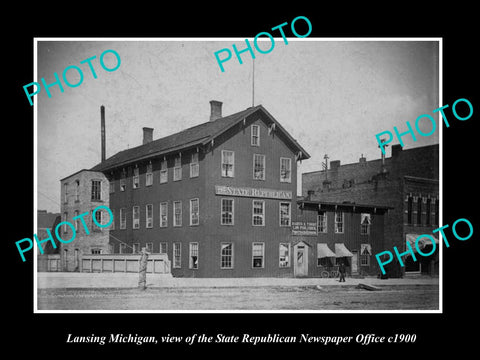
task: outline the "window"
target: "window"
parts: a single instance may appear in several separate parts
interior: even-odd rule
[[[110,226],[110,230],[115,230],[115,220],[116,218],[115,213],[115,209],[110,209],[112,213],[111,223]],[[109,252],[112,253],[112,251]]]
[[[189,268],[192,269],[198,269],[198,243],[194,242],[189,244]]]
[[[168,181],[168,171],[167,162],[165,158],[161,163],[160,166],[160,183],[167,183]]]
[[[255,226],[264,226],[264,214],[265,204],[263,200],[253,200],[252,205],[253,205],[252,216],[252,225]]]
[[[290,244],[283,243],[279,243],[279,267],[281,268],[285,268],[290,267]]]
[[[153,206],[152,204],[148,204],[147,206],[146,204],[146,228],[152,228],[153,226]]]
[[[148,253],[153,253],[153,243],[146,243],[146,251],[150,252]]]
[[[67,223],[68,214],[69,213],[65,212],[63,214],[62,222],[66,222],[65,223],[63,226],[63,232],[66,233],[67,233],[67,226],[66,221]]]
[[[179,243],[173,243],[173,268],[181,268],[181,244]]]
[[[361,244],[360,259],[360,265],[363,266],[370,266],[370,258],[372,254],[371,244]]]
[[[291,218],[291,205],[290,203],[280,202],[280,226],[290,226]]]
[[[173,226],[178,227],[182,226],[182,205],[181,201],[176,201],[173,203],[174,221]]]
[[[126,245],[125,243],[121,243],[119,246],[119,253],[122,254],[126,253]]]
[[[231,243],[222,243],[221,246],[221,269],[232,269],[233,267],[233,244]]]
[[[265,155],[258,154],[254,154],[253,163],[254,161],[253,168],[253,179],[258,180],[265,180]]]
[[[120,191],[123,191],[121,192],[125,191],[126,187],[126,180],[125,178],[121,178],[120,181]]]
[[[343,233],[344,231],[344,214],[345,213],[336,211],[335,214],[335,233]]]
[[[77,180],[75,182],[75,202],[79,202],[79,194],[80,182],[81,181]]]
[[[251,145],[254,146],[259,146],[260,144],[260,126],[258,125],[251,125]]]
[[[190,202],[190,225],[198,225],[199,223],[199,199],[191,199]]]
[[[417,219],[416,223],[419,225],[423,224],[422,223],[422,199],[423,198],[419,197],[417,199]]]
[[[412,196],[408,196],[407,203],[407,224],[409,224],[409,225],[413,223],[413,198]]]
[[[133,229],[139,229],[140,219],[139,206],[134,206],[133,209],[132,217],[133,219]]]
[[[102,252],[102,250],[97,248],[92,248],[91,250],[91,254],[101,254]]]
[[[64,189],[63,196],[64,194],[64,202],[65,204],[68,203],[68,199],[67,197],[68,193],[67,192],[68,184],[66,183],[65,182],[63,187]]]
[[[100,201],[101,199],[101,181],[99,180],[92,180],[91,195],[91,200],[94,201]]]
[[[96,209],[98,210],[95,213],[95,218],[96,224],[100,224],[103,225],[103,210]],[[98,225],[95,227],[92,228],[95,230],[99,230]]]
[[[135,189],[139,188],[139,168],[137,167],[135,167],[133,171],[134,171],[133,178],[133,189]]]
[[[168,203],[166,202],[162,202],[164,203],[160,203],[160,227],[167,227],[168,225]]]
[[[161,254],[166,254],[168,249],[167,244],[166,242],[161,242],[160,245],[160,249],[159,249]]]
[[[234,151],[222,150],[221,161],[222,165],[221,172],[221,176],[224,177],[234,177]]]
[[[140,244],[138,243],[134,243],[133,246],[133,253],[136,254],[140,253]]]
[[[292,173],[291,166],[291,159],[289,158],[282,158],[281,156],[280,161],[280,182],[292,183],[291,182],[291,171]]]
[[[366,213],[362,213],[361,216],[361,235],[369,235],[370,233],[371,218],[371,214]]]
[[[319,211],[317,218],[317,229],[318,233],[327,233],[327,213],[324,211]]]
[[[264,266],[264,243],[253,243],[252,246],[252,267],[255,268],[263,268]]]
[[[153,183],[153,167],[151,163],[149,163],[148,165],[147,163],[146,178],[146,186],[151,186]]]
[[[191,156],[190,169],[190,178],[198,177],[199,175],[199,161],[198,152],[194,153],[193,152]]]
[[[426,218],[425,225],[429,226],[431,223],[431,198],[427,198],[426,201]]]
[[[115,191],[115,183],[113,179],[111,179],[109,183],[109,193],[114,193]]]
[[[79,219],[77,218],[75,218],[79,215],[79,211],[77,210],[75,210],[74,213],[74,225],[75,231],[78,231],[78,223]]]
[[[234,200],[232,199],[223,198],[222,200],[221,198],[221,225],[233,225],[234,223]]]
[[[179,155],[175,157],[174,170],[173,181],[178,181],[182,179],[182,173],[181,160],[181,156]]]
[[[120,208],[120,229],[126,229],[126,209],[124,208]]]

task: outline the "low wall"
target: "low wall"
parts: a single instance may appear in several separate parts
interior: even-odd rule
[[[81,265],[80,272],[127,272],[138,273],[141,254],[90,254],[88,255],[83,255],[80,263]],[[148,256],[147,269],[147,273],[168,274],[171,272],[171,265],[166,254],[151,254]]]

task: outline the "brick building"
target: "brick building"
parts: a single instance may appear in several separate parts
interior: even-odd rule
[[[417,236],[423,234],[430,234],[439,224],[439,144],[405,150],[399,145],[392,145],[392,157],[368,161],[362,156],[357,163],[341,165],[339,160],[330,162],[330,169],[306,173],[302,174],[302,194],[309,199],[342,203],[342,202],[393,207],[385,219],[385,250],[391,250],[394,245],[401,249],[406,249],[405,241],[414,241]],[[438,273],[438,253],[427,258],[417,256],[418,262],[411,261],[411,257],[405,258],[406,267],[401,269],[398,265],[389,268],[391,275],[398,276],[404,269],[409,273],[423,273],[434,274]]]
[[[68,243],[61,243],[56,241],[60,248],[61,268],[62,271],[79,271],[81,262],[82,255],[87,254],[105,254],[110,252],[109,239],[109,228],[99,228],[94,222],[92,216],[93,210],[98,206],[102,205],[109,206],[109,182],[103,173],[84,169],[60,180],[61,184],[61,222],[69,221],[75,228],[75,239]],[[72,238],[73,232],[69,226],[64,224],[58,233],[65,242]],[[98,210],[95,213],[97,223],[103,224],[107,224],[110,220],[107,212],[103,210]],[[85,213],[89,213],[86,215],[73,220],[78,216]]]
[[[167,253],[171,263],[173,276],[202,277],[293,276],[291,223],[296,217],[297,161],[310,158],[308,154],[261,104],[227,116],[222,116],[221,102],[211,101],[211,112],[209,121],[157,140],[153,140],[153,128],[144,128],[143,144],[120,152],[103,161],[90,170],[95,174],[103,173],[109,183],[109,206],[114,214],[114,223],[110,229],[110,246],[114,253],[135,253],[145,246],[151,253]],[[75,180],[71,175],[67,181]]]

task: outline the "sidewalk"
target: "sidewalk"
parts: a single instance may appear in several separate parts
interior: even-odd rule
[[[327,286],[355,286],[361,283],[376,286],[421,285],[439,285],[439,277],[426,277],[387,279],[382,280],[375,277],[355,278],[346,277],[346,282],[339,283],[337,278],[239,278],[175,278],[168,274],[147,274],[147,287],[163,288],[218,287],[266,287],[271,286],[278,287]],[[51,272],[37,272],[37,285],[38,289],[52,288],[134,288],[138,286],[139,275],[136,273],[73,273]]]

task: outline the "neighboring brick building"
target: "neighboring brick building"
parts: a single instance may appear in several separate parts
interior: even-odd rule
[[[153,140],[153,129],[145,127],[143,144],[120,152],[93,167],[92,171],[103,172],[110,181],[110,208],[114,214],[114,225],[110,230],[110,243],[115,254],[138,252],[143,247],[154,253],[167,253],[171,262],[173,276],[198,277],[244,277],[293,276],[291,222],[296,217],[297,161],[310,158],[308,154],[261,104],[222,118],[220,101],[211,101],[210,121],[157,140]]]
[[[51,241],[41,243],[43,254],[38,249],[37,258],[37,271],[59,271],[59,248],[53,248]],[[60,213],[50,213],[45,210],[37,210],[37,228],[35,233],[40,240],[48,237],[47,229],[53,234],[56,226],[60,221]]]
[[[393,245],[405,250],[405,241],[410,241],[420,234],[431,234],[432,230],[438,227],[439,221],[439,144],[403,150],[400,145],[392,145],[392,157],[368,161],[362,156],[358,163],[340,165],[340,161],[332,161],[328,170],[317,171],[302,174],[302,194],[314,200],[337,202],[344,202],[393,207],[385,221],[385,250],[392,250]],[[415,263],[406,259],[407,264],[406,268],[407,272],[433,274],[438,272],[438,253],[427,258],[417,257],[419,261]],[[397,272],[391,268],[392,273]]]
[[[98,206],[102,205],[109,206],[109,184],[107,178],[100,172],[83,169],[61,180],[61,222],[67,221],[74,225],[76,233],[76,237],[72,242],[64,243],[56,242],[60,247],[61,267],[62,271],[80,271],[81,257],[84,254],[105,254],[110,252],[109,241],[109,228],[101,228],[95,225],[92,218],[92,211]],[[67,225],[62,225],[59,234],[63,240],[67,241],[73,236],[71,228]],[[102,210],[98,210],[95,215],[98,223],[107,224],[110,220],[107,212]],[[86,212],[89,214],[74,220],[72,219]],[[86,229],[82,223],[82,219],[85,221]],[[51,234],[55,237],[53,230]]]

